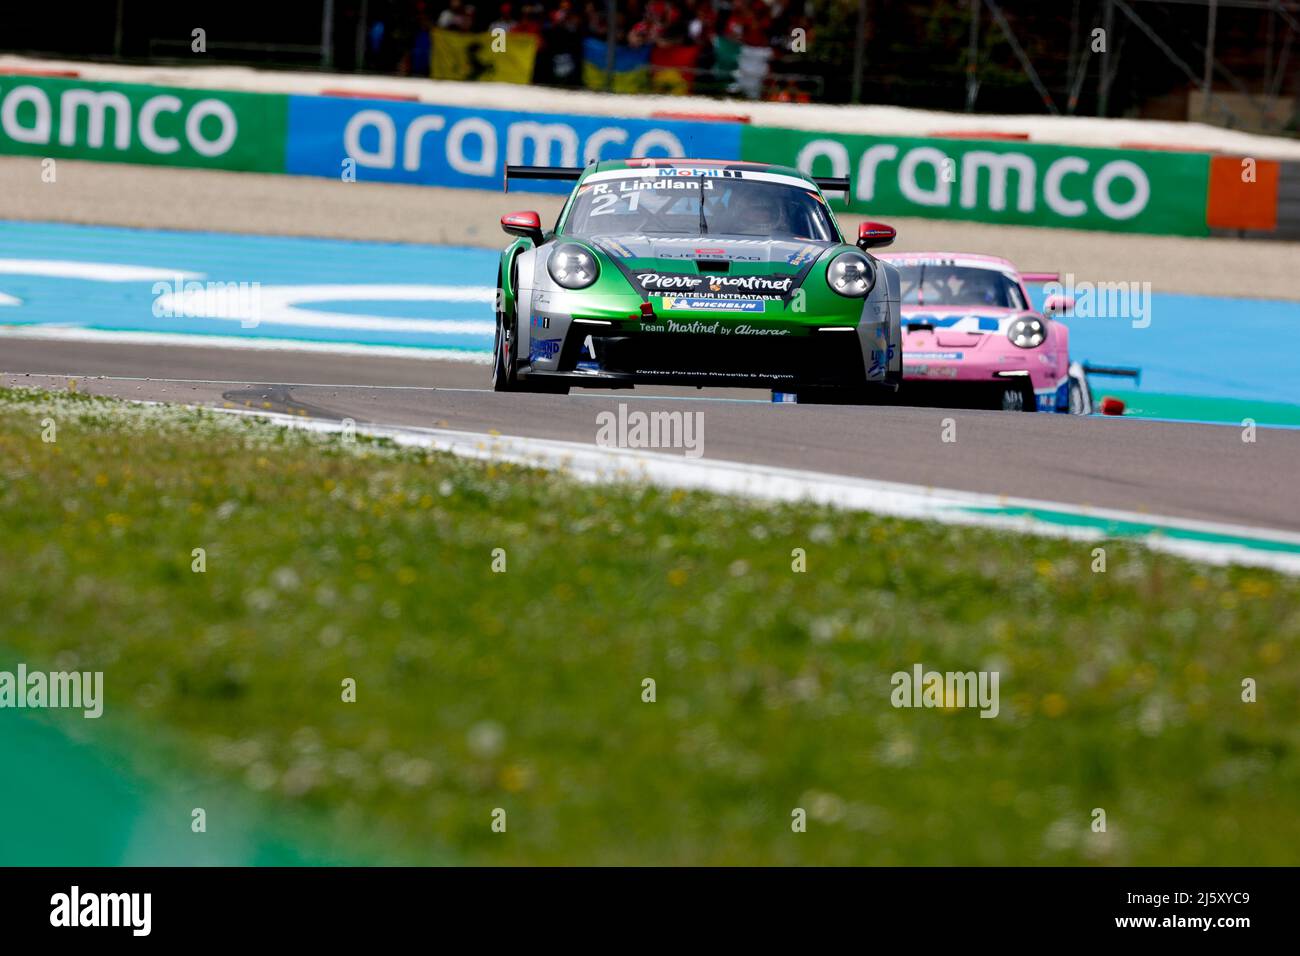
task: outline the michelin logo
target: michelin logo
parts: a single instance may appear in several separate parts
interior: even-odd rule
[[[664,297],[663,308],[668,311],[697,310],[739,312],[764,312],[764,304],[762,300],[754,299],[726,299],[702,297]]]

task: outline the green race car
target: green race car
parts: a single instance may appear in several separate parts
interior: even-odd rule
[[[856,246],[846,244],[822,191],[848,191],[848,179],[809,177],[791,168],[750,162],[677,159],[637,159],[593,163],[584,168],[507,166],[506,179],[530,178],[576,181],[553,230],[545,232],[535,211],[502,216],[502,228],[517,239],[500,255],[493,374],[494,390],[566,393],[571,386],[619,388],[643,384],[758,387],[797,395],[799,401],[869,402],[874,395],[896,391],[903,376],[898,271],[865,251],[892,242],[895,230],[879,223],[862,223]]]

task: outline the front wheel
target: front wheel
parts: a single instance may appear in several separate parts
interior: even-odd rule
[[[518,390],[518,380],[514,357],[515,342],[516,340],[513,329],[507,326],[505,316],[498,312],[496,323],[494,342],[494,352],[492,376],[492,384],[494,392],[508,392]]]
[[[1073,415],[1087,415],[1091,413],[1092,402],[1090,394],[1085,391],[1086,385],[1078,379],[1072,377],[1068,384],[1068,412]]]
[[[504,306],[502,272],[499,268],[497,282],[498,300],[503,305],[496,313],[493,354],[492,386],[495,392],[508,392],[518,390],[516,354],[517,332],[513,307],[507,312]],[[512,280],[518,275],[513,262],[510,270]]]
[[[1093,397],[1086,373],[1081,363],[1077,362],[1071,362],[1067,370],[1068,380],[1068,413],[1075,415],[1090,415],[1095,411]]]
[[[513,310],[509,313],[498,313],[495,327],[492,383],[494,392],[520,392],[568,395],[569,386],[561,383],[521,380],[518,375],[517,348],[518,344],[517,323]]]

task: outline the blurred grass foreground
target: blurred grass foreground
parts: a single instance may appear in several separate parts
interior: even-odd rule
[[[1107,571],[1091,571],[1093,545],[626,484],[590,487],[558,475],[184,408],[133,405],[64,393],[0,390],[0,669],[103,671],[104,717],[0,707],[6,786],[0,796],[0,862],[324,862],[604,864],[1295,864],[1300,861],[1300,582],[1268,571],[1203,566],[1122,543],[1107,544]],[[996,671],[1000,696],[996,718],[944,696],[939,707],[894,707],[894,673]],[[86,838],[40,857],[60,819]],[[267,840],[294,850],[222,854],[214,846],[261,847]],[[128,838],[142,807],[152,807],[146,842]],[[195,831],[191,808],[207,808],[206,831]],[[151,788],[156,801],[122,798]]]

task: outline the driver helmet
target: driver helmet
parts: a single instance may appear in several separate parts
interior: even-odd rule
[[[729,205],[727,219],[734,231],[746,234],[772,234],[785,225],[785,211],[782,205],[776,200],[775,191],[758,188],[733,187],[733,194]]]
[[[970,298],[978,303],[990,306],[1000,306],[1002,298],[1000,284],[996,275],[989,270],[972,270],[966,281],[967,291]]]

